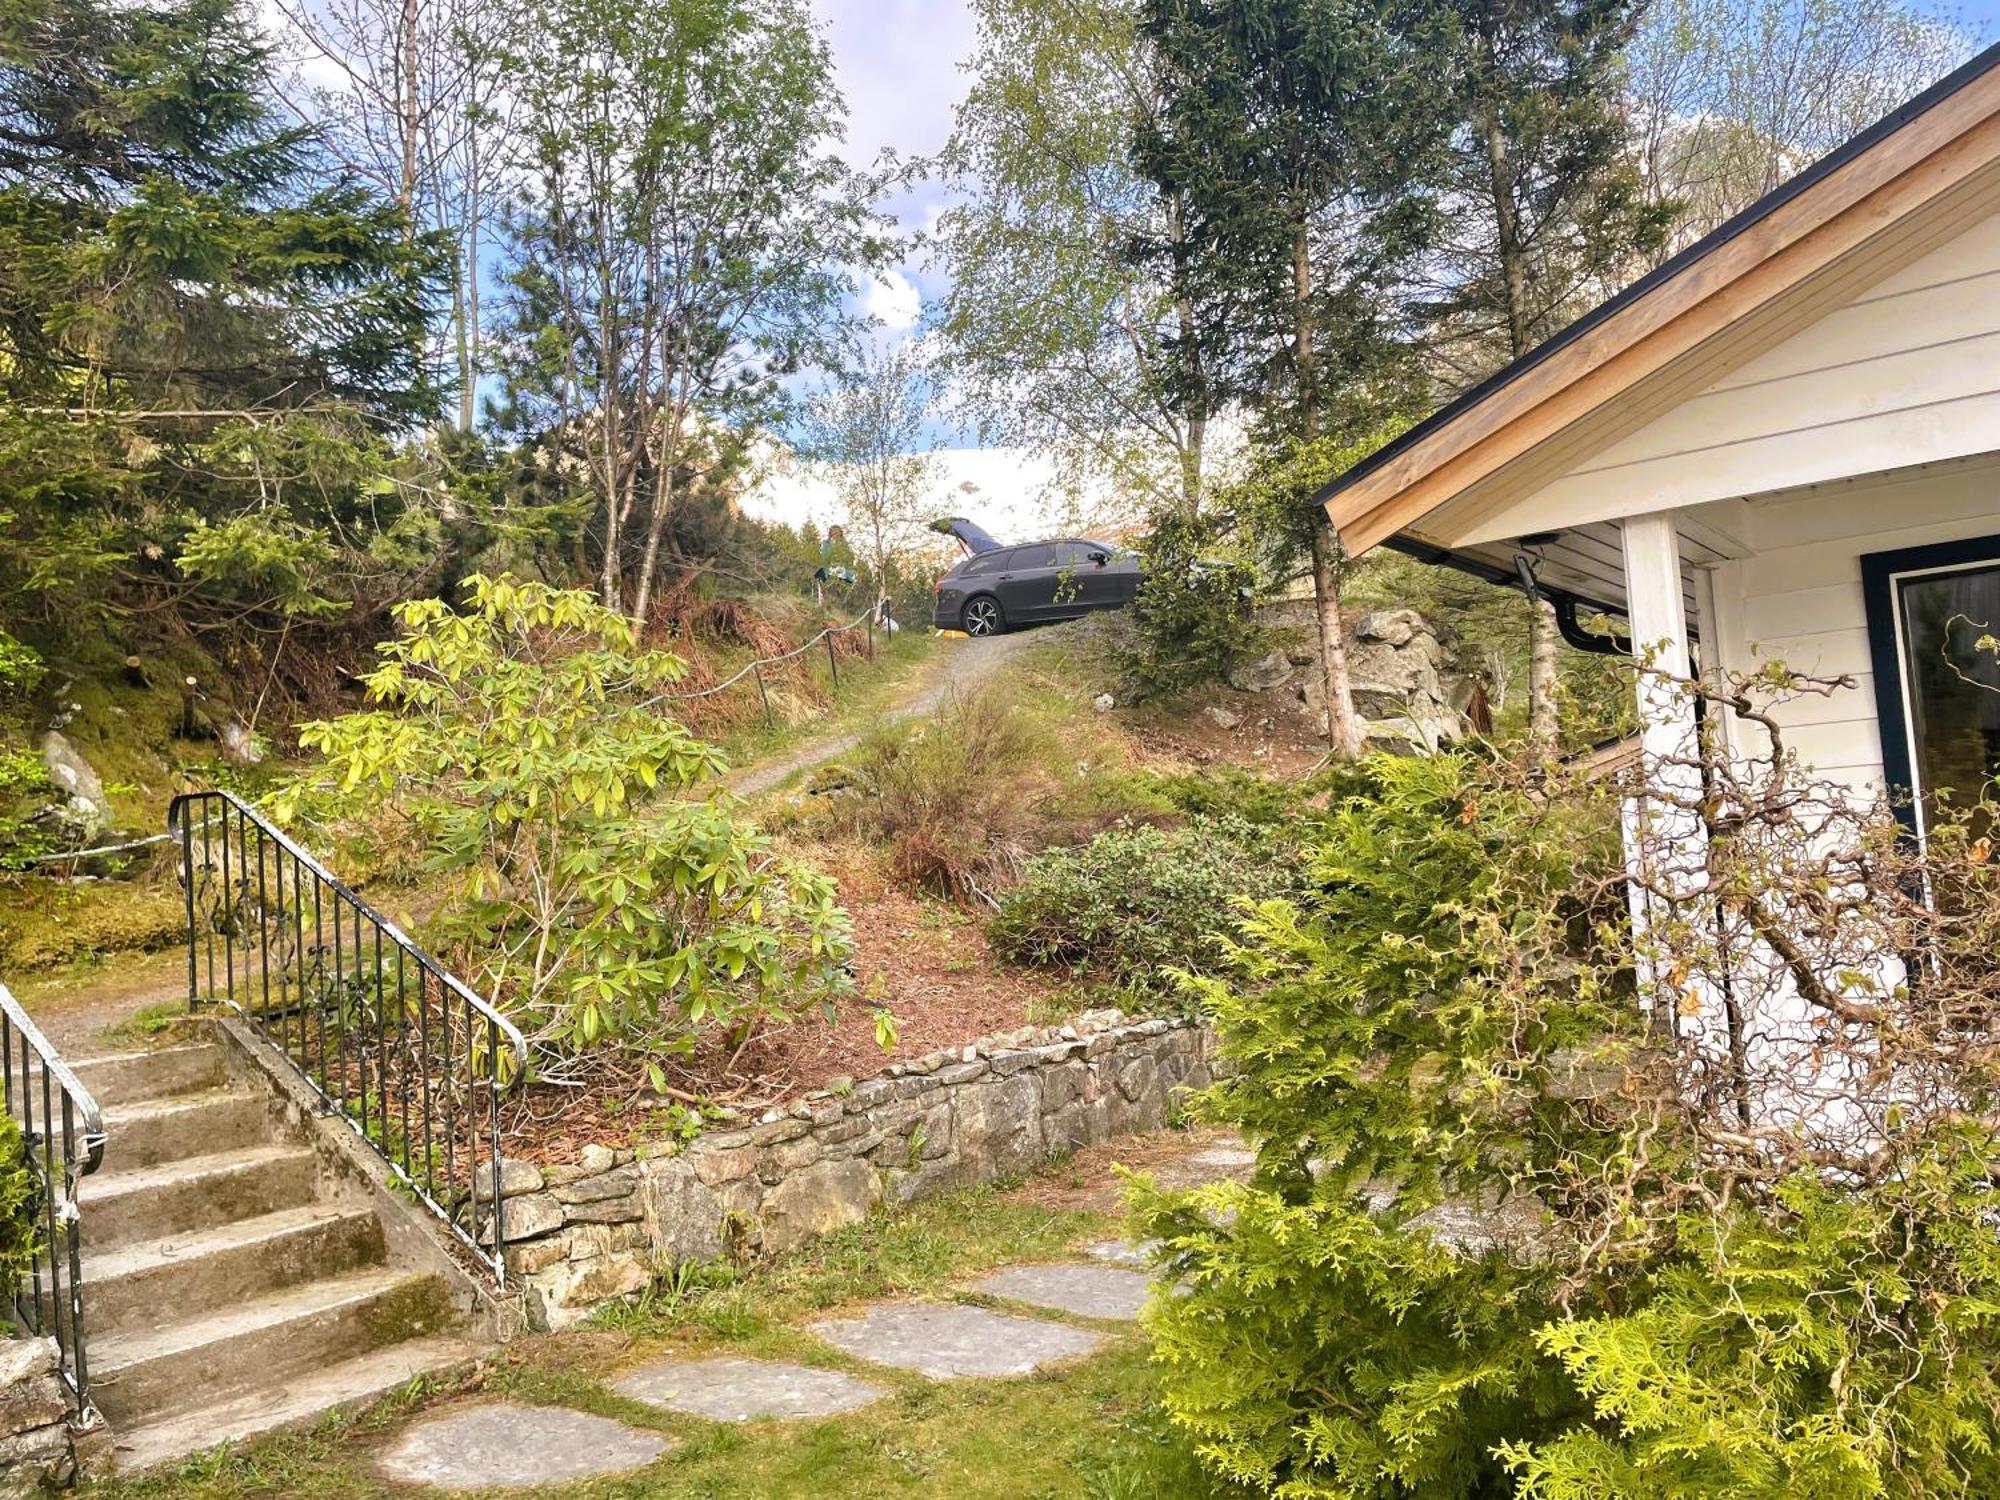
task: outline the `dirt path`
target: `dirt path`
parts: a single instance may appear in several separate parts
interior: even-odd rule
[[[1025,632],[984,639],[950,639],[940,642],[939,654],[912,683],[902,698],[888,707],[865,729],[811,741],[777,758],[739,768],[724,779],[724,789],[742,798],[754,797],[779,786],[795,774],[843,755],[858,746],[866,733],[882,724],[935,711],[955,694],[969,693],[988,680],[1034,636]]]

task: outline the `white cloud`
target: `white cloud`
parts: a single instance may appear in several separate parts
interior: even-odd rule
[[[950,131],[953,110],[970,82],[956,65],[970,54],[976,38],[975,22],[964,0],[816,0],[850,114],[845,153],[856,163],[869,163],[882,148],[893,148],[906,157],[935,154],[943,145]]]
[[[979,524],[1004,543],[1050,535],[1122,533],[1127,516],[1108,486],[1094,486],[1087,495],[1066,499],[1051,459],[1016,447],[969,448],[955,447],[934,450],[935,467],[925,509],[930,516],[963,515]],[[793,526],[809,520],[821,528],[848,520],[834,486],[826,474],[777,454],[739,501],[743,512],[758,519]]]
[[[860,310],[865,316],[877,321],[889,333],[903,333],[916,326],[922,315],[922,295],[913,281],[901,270],[890,268],[865,279],[861,289]]]

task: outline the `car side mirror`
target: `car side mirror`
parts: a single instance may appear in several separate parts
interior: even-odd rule
[[[1094,550],[1087,553],[1087,557],[1090,562],[1100,566],[1107,564],[1109,560],[1109,554],[1101,550]]]

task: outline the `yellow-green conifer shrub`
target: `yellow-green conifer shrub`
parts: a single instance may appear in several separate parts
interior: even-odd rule
[[[29,1274],[41,1245],[40,1196],[34,1176],[26,1160],[25,1145],[20,1126],[11,1116],[0,1115],[0,1287],[17,1288]],[[6,1315],[11,1314],[11,1295],[4,1299]]]
[[[1879,813],[1854,815],[1852,855],[1829,855],[1823,807],[1809,816],[1795,768],[1750,787],[1711,783],[1716,846],[1696,892],[1636,940],[1626,909],[1619,788],[1449,755],[1369,763],[1366,783],[1332,809],[1313,862],[1314,895],[1250,912],[1230,978],[1190,980],[1239,1070],[1202,1101],[1209,1117],[1241,1126],[1258,1151],[1254,1180],[1175,1193],[1135,1188],[1137,1220],[1186,1294],[1157,1298],[1148,1315],[1169,1416],[1217,1477],[1283,1500],[1700,1500],[2000,1495],[2000,1194],[1993,1183],[1996,1056],[2000,1056],[2000,879],[1977,829],[1940,832],[1920,859]],[[1696,1025],[1724,1028],[1723,1005],[1690,978],[1719,932],[1738,945],[1761,923],[1786,943],[1791,987],[1817,983],[1794,1051],[1756,1028],[1761,995],[1727,1001],[1736,1050],[1694,1044]],[[1785,1073],[1839,1063],[1842,1107],[1783,1113]],[[1922,982],[1854,958],[1870,944],[1921,957]]]

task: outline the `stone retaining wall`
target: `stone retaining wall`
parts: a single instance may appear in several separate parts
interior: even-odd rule
[[[1025,1029],[888,1068],[882,1075],[812,1094],[791,1109],[724,1124],[683,1147],[587,1148],[577,1165],[542,1168],[519,1162],[504,1163],[502,1181],[510,1272],[520,1277],[533,1326],[560,1329],[608,1302],[641,1291],[660,1269],[683,1262],[777,1254],[863,1217],[880,1202],[903,1202],[1029,1169],[1058,1153],[1161,1126],[1176,1093],[1207,1086],[1215,1064],[1213,1035],[1202,1025],[1162,1019],[1132,1021],[1114,1010],[1087,1013],[1066,1027]]]
[[[23,1500],[72,1483],[76,1473],[75,1451],[68,1422],[67,1394],[58,1374],[59,1349],[53,1338],[0,1339],[0,1500]]]

